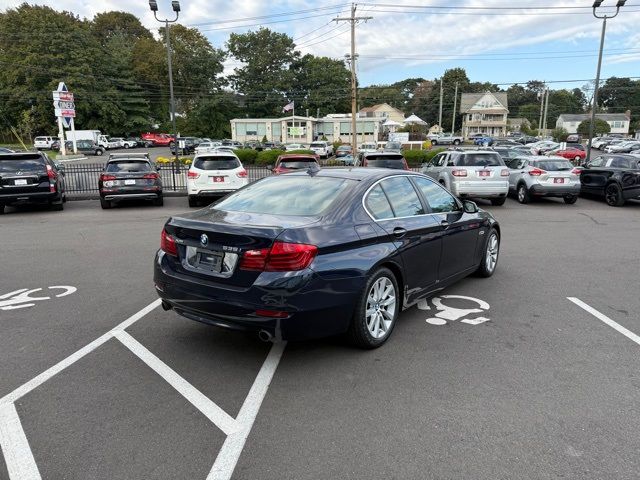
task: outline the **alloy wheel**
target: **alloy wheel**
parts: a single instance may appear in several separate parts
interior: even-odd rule
[[[521,185],[518,189],[518,199],[520,203],[523,203],[525,199],[526,196],[525,187]]]
[[[605,197],[607,204],[611,205],[615,205],[618,204],[619,200],[619,193],[618,188],[614,185],[609,185],[606,190]]]
[[[487,243],[487,250],[485,258],[486,269],[489,273],[493,272],[496,266],[498,260],[499,248],[499,243],[498,238],[496,233],[492,233]]]
[[[366,320],[367,328],[372,337],[376,339],[380,339],[387,335],[391,328],[394,321],[396,310],[396,292],[393,282],[387,277],[384,276],[377,279],[372,285],[367,297],[366,310]]]

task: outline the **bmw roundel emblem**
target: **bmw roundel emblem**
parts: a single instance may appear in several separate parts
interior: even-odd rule
[[[209,240],[207,235],[206,234],[202,234],[200,238],[200,242],[202,246],[207,246]]]

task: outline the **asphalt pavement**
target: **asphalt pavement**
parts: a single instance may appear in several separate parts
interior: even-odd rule
[[[502,208],[479,202],[502,223],[502,250],[496,274],[488,279],[471,277],[402,314],[391,338],[380,350],[355,350],[339,337],[272,347],[251,335],[225,331],[196,323],[159,308],[152,280],[152,262],[163,224],[169,216],[188,210],[186,198],[167,198],[162,208],[136,203],[103,212],[96,201],[68,202],[63,213],[36,209],[9,209],[0,219],[0,266],[0,441],[5,459],[0,460],[0,479],[34,478],[33,469],[44,479],[147,479],[204,478],[265,479],[514,479],[637,479],[640,468],[640,371],[639,366],[640,302],[638,295],[640,202],[614,209],[599,201],[582,198],[573,206],[553,199],[522,206],[510,199]],[[5,300],[25,293],[36,300],[8,305]],[[596,310],[598,318],[570,298]]]

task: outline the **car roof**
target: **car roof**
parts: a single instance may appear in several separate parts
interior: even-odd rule
[[[412,175],[429,178],[418,172],[403,170],[398,170],[383,168],[351,167],[353,168],[325,168],[314,172],[313,176],[321,177],[342,178],[356,180],[360,181],[365,180],[369,180],[376,181],[385,177],[401,175],[401,176]],[[292,173],[287,173],[287,175],[310,175],[304,170],[300,170]]]
[[[11,153],[0,153],[0,157],[4,158],[7,157],[24,157],[25,159],[38,157],[39,158],[44,158],[44,154],[40,152],[15,152]]]

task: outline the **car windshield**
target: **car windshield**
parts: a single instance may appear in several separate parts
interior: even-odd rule
[[[45,166],[43,158],[39,156],[24,156],[20,158],[3,156],[4,157],[0,157],[0,172],[5,173],[10,173],[14,174],[19,171],[25,173],[39,172],[44,170]]]
[[[355,181],[344,179],[327,177],[295,176],[284,175],[271,177],[256,182],[221,201],[213,207],[219,210],[238,212],[278,215],[307,216],[319,215],[331,206],[348,185],[352,185]]]
[[[280,167],[288,169],[305,169],[309,168],[313,164],[318,164],[314,159],[293,159],[291,160],[282,160],[279,165]]]
[[[546,171],[567,171],[573,169],[573,165],[567,160],[543,160],[531,162],[531,165],[539,168]]]
[[[199,157],[194,160],[193,166],[198,169],[205,170],[231,170],[237,168],[241,166],[240,162],[237,158],[233,157]]]
[[[496,154],[468,154],[460,156],[456,164],[459,166],[502,166],[505,164],[499,154],[495,153]]]
[[[106,168],[106,172],[116,173],[117,172],[146,172],[151,171],[151,166],[148,162],[144,161],[137,161],[127,160],[125,161],[109,162]]]

